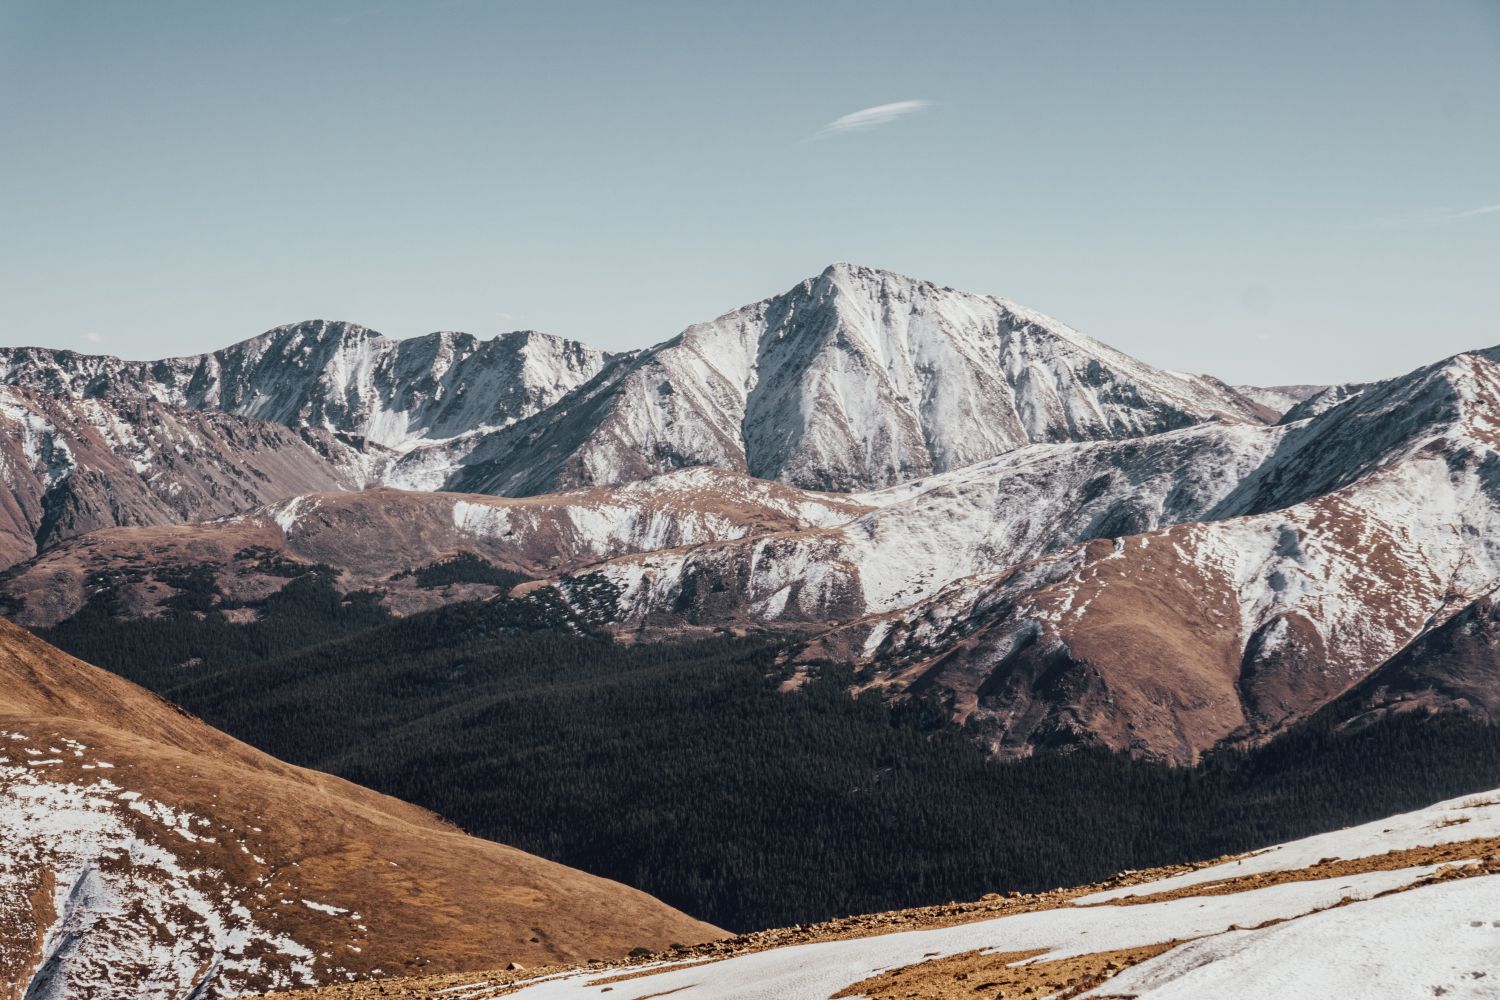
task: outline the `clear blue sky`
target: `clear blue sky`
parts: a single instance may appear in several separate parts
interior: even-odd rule
[[[841,258],[1017,299],[1156,364],[1263,383],[1383,377],[1462,348],[1500,343],[1500,210],[1500,137],[1500,1],[1270,2],[686,3],[100,2],[0,0],[0,340],[150,357],[210,350],[284,322],[316,317],[357,320],[396,337],[457,328],[483,335],[531,327],[619,350],[662,340],[687,325],[781,290]],[[864,108],[910,104],[828,127]]]

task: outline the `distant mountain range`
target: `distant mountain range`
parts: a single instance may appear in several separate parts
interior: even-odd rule
[[[533,602],[539,617],[570,633],[605,633],[635,644],[708,636],[760,636],[777,645],[788,691],[835,667],[849,689],[939,714],[1001,760],[1081,747],[1181,765],[1266,742],[1311,720],[1353,733],[1380,720],[1456,714],[1492,723],[1500,706],[1495,599],[1500,573],[1500,348],[1463,353],[1382,383],[1253,387],[1156,369],[1013,303],[855,265],[836,264],[784,293],[731,312],[649,349],[613,355],[531,331],[482,340],[452,332],[395,342],[354,324],[318,321],[286,326],[211,354],[144,363],[35,348],[0,349],[0,606],[28,629],[128,630],[132,623],[189,621],[235,627],[261,620],[269,601],[315,577],[339,599],[403,616],[475,600]],[[224,826],[210,790],[249,778],[204,770],[200,797],[177,802],[162,764],[141,758],[142,796]],[[36,750],[42,729],[115,755],[139,733],[71,729],[28,702],[16,727]],[[212,760],[304,786],[310,779],[196,730],[173,754],[213,744]],[[654,942],[688,919],[637,900]],[[307,891],[314,902],[347,911],[337,872]],[[367,973],[369,955],[338,966]],[[28,794],[16,775],[4,795]],[[584,943],[554,946],[574,958]]]
[[[37,348],[0,349],[0,383],[9,388],[0,415],[0,440],[12,443],[5,464],[15,508],[4,523],[4,556],[12,562],[99,526],[199,521],[310,490],[378,485],[521,496],[585,486],[622,484],[686,466],[709,466],[807,488],[845,491],[883,487],[982,461],[1029,443],[1129,438],[1215,420],[1270,420],[1276,414],[1215,379],[1159,371],[1005,300],[962,293],[883,272],[841,264],[785,293],[692,328],[656,348],[614,356],[538,333],[513,333],[485,341],[450,332],[395,342],[357,325],[317,321],[283,327],[212,354],[144,363]],[[290,452],[272,463],[265,451]]]
[[[396,343],[352,324],[316,322],[285,327],[213,354],[144,364],[27,348],[2,352],[9,558],[22,562],[1,585],[19,621],[52,626],[110,588],[124,614],[157,614],[172,598],[171,576],[194,564],[214,570],[226,605],[288,577],[253,568],[266,557],[336,567],[346,589],[373,588],[404,611],[501,592],[499,583],[417,589],[409,571],[466,552],[526,578],[545,579],[589,622],[653,636],[688,628],[777,629],[791,634],[803,660],[859,663],[882,692],[933,691],[1001,756],[1075,741],[1182,762],[1216,746],[1260,740],[1313,713],[1500,583],[1491,549],[1494,352],[1469,353],[1377,386],[1248,388],[1154,369],[1014,303],[839,263],[785,293],[730,313],[650,349],[613,356],[531,332],[482,341],[449,332]],[[540,500],[454,499],[431,489]],[[166,571],[120,571],[144,558]],[[1423,704],[1472,702],[1421,693]],[[385,483],[407,492],[357,493]]]

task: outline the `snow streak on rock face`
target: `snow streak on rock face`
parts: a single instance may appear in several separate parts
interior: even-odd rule
[[[449,488],[505,494],[533,493],[582,484],[621,482],[692,463],[713,465],[812,489],[845,491],[880,487],[978,462],[1026,444],[1133,437],[1217,419],[1261,420],[1262,410],[1220,382],[1157,370],[1049,319],[1001,299],[964,293],[881,271],[840,263],[782,295],[734,311],[648,351],[618,359],[598,379],[562,400],[553,411],[475,447]]]

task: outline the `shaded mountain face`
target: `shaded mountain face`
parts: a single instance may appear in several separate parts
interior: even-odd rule
[[[631,947],[706,940],[718,932],[632,889],[465,835],[426,812],[323,774],[285,765],[223,735],[127,682],[68,657],[9,623],[0,623],[0,986],[8,995],[47,1000],[162,996],[210,998],[404,972],[483,968],[501,959],[536,963],[625,954]]]
[[[1493,723],[1500,719],[1500,610],[1493,597],[1485,595],[1412,642],[1325,711],[1344,727],[1362,728],[1387,715],[1457,712]]]
[[[969,294],[870,268],[838,263],[787,292],[700,325],[653,349],[617,359],[600,376],[543,413],[474,446],[447,488],[510,495],[625,481],[687,465],[712,465],[811,489],[845,491],[876,488],[969,465],[1028,444],[1135,437],[1214,420],[1262,421],[1273,416],[1217,380],[1160,371],[1004,299]]]
[[[387,458],[380,449],[349,441],[324,431],[301,429],[225,414],[189,410],[143,399],[68,398],[37,390],[0,387],[0,467],[7,488],[0,492],[0,565],[12,564],[60,542],[98,528],[119,525],[161,525],[213,518],[310,490],[359,488]]]

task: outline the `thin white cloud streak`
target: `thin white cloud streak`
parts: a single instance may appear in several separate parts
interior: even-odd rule
[[[906,100],[866,108],[841,116],[824,126],[813,138],[819,138],[836,134],[871,129],[891,123],[909,115],[923,111],[931,107],[933,103],[923,100]]]
[[[91,344],[98,344],[103,342],[103,338],[99,333],[93,332],[84,333],[84,339]]]
[[[1500,214],[1500,203],[1459,211],[1434,209],[1374,220],[1366,225],[1374,228],[1385,229],[1402,229],[1414,227],[1447,225],[1494,214]]]

